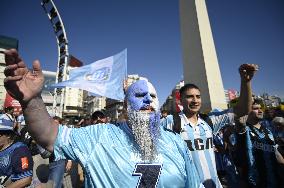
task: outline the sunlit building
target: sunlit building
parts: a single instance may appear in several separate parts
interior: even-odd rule
[[[1,110],[3,108],[6,97],[6,91],[4,85],[4,78],[5,80],[4,70],[6,66],[5,61],[5,57],[3,53],[6,49],[10,49],[13,48],[18,50],[18,43],[19,43],[17,39],[5,36],[2,36],[0,35],[0,71],[0,106]]]

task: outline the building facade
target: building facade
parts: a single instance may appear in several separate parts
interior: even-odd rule
[[[65,93],[64,106],[63,113],[63,117],[76,116],[84,115],[83,114],[83,91],[79,89],[73,88],[68,88],[68,87],[63,91],[67,93]],[[57,107],[53,108],[54,94],[54,89],[50,87],[51,85],[55,83],[56,77],[56,72],[43,70],[43,74],[45,79],[44,84],[44,86],[42,92],[42,97],[47,109],[50,114],[55,115],[56,113]]]
[[[84,92],[84,114],[86,115],[90,115],[94,112],[100,110],[102,110],[106,108],[106,97],[95,96],[89,95],[89,93],[85,91]]]
[[[3,109],[4,104],[6,96],[6,91],[4,85],[4,81],[5,77],[4,72],[5,66],[6,66],[4,62],[5,62],[4,58],[3,60],[4,56],[3,54],[0,54],[0,108]]]
[[[2,109],[4,106],[5,101],[6,97],[6,91],[4,85],[4,78],[5,80],[4,70],[6,66],[5,61],[5,57],[3,53],[5,50],[13,48],[17,50],[18,50],[18,43],[19,43],[17,39],[10,37],[0,35],[0,71],[0,108]]]

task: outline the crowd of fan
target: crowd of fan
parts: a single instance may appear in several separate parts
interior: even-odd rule
[[[267,134],[271,134],[272,138],[268,136],[264,137],[267,139],[258,145],[259,149],[264,151],[265,143],[270,142],[269,144],[273,146],[273,153],[276,154],[272,156],[270,165],[274,165],[274,171],[269,171],[274,175],[279,186],[284,185],[284,180],[280,178],[284,171],[284,112],[279,108],[267,108],[263,111],[263,105],[260,101],[256,99],[253,104],[253,108],[258,112],[253,111],[247,116],[243,117],[238,121],[231,125],[227,125],[221,128],[217,133],[213,135],[213,139],[216,163],[216,167],[219,179],[224,187],[253,187],[254,179],[249,174],[248,170],[249,166],[248,143],[241,138],[245,130],[244,126],[248,126],[253,130],[253,125],[248,122],[260,123],[262,130],[267,130]],[[74,187],[82,187],[84,179],[82,168],[79,164],[73,163],[69,160],[64,160],[54,161],[54,156],[36,144],[29,134],[25,122],[24,117],[22,113],[14,113],[13,107],[6,107],[1,114],[1,119],[11,119],[14,123],[14,128],[15,136],[13,137],[14,142],[21,141],[27,145],[32,156],[39,158],[37,162],[41,163],[41,159],[49,158],[49,173],[39,174],[44,172],[40,170],[31,182],[30,187],[43,187],[40,185],[52,181],[55,185],[52,187],[59,187],[71,185]],[[60,125],[77,128],[100,123],[106,123],[110,120],[103,111],[95,111],[92,115],[88,115],[78,120],[63,119],[57,116],[53,117]],[[166,129],[173,130],[173,116],[166,110],[161,110],[161,121],[169,121],[162,125],[167,125]],[[64,176],[71,172],[71,168],[77,168],[71,178],[77,182],[63,183]],[[267,173],[264,159],[260,156],[256,160],[258,166],[250,167],[257,169],[262,165],[263,172]],[[257,155],[263,155],[261,152]],[[47,175],[49,177],[43,177]],[[256,143],[254,143],[256,148]]]
[[[13,122],[13,124],[7,125],[8,129],[0,126],[0,136],[5,134],[11,139],[11,143],[23,143],[26,150],[25,151],[29,159],[26,162],[29,170],[29,174],[26,174],[28,178],[26,183],[22,184],[23,186],[19,185],[19,187],[28,187],[32,188],[53,187],[57,188],[62,187],[83,187],[84,176],[82,168],[78,163],[62,159],[56,161],[53,154],[43,148],[34,141],[28,132],[28,126],[21,111],[19,112],[15,112],[13,107],[9,106],[0,111],[0,124],[4,124],[8,121]],[[72,127],[77,128],[100,123],[107,123],[109,119],[104,111],[100,111],[98,110],[91,114],[81,118],[82,119],[74,118],[61,118],[57,116],[52,116],[52,118],[62,126]],[[16,176],[12,177],[9,181],[8,177],[1,176],[0,188],[4,187],[4,181],[7,186],[13,181],[15,181]],[[0,156],[2,156],[1,152],[12,146],[8,144],[8,147],[1,147],[6,145],[4,142],[0,144]],[[13,158],[18,155],[18,152],[14,150]],[[11,164],[15,169],[17,164]]]
[[[116,122],[108,123],[108,119],[103,112],[97,111],[74,124],[58,117],[50,117],[40,95],[43,82],[43,77],[38,60],[33,63],[33,72],[28,69],[16,50],[5,51],[5,59],[7,66],[4,72],[6,77],[4,84],[8,92],[20,102],[24,110],[24,119],[22,114],[15,116],[12,108],[6,108],[4,113],[0,116],[0,180],[1,187],[36,187],[45,186],[39,177],[32,178],[34,167],[32,155],[44,158],[49,158],[49,177],[44,183],[53,187],[61,187],[64,171],[69,171],[74,165],[77,170],[76,176],[80,175],[80,184],[70,184],[65,187],[157,187],[204,187],[208,188],[221,187],[257,187],[274,188],[283,187],[283,172],[284,122],[283,111],[275,109],[266,109],[264,114],[261,101],[252,98],[251,80],[258,69],[258,65],[250,64],[244,64],[239,67],[239,71],[241,79],[241,89],[238,104],[226,110],[218,111],[214,110],[208,114],[200,114],[201,102],[201,90],[195,84],[185,84],[180,90],[182,110],[177,114],[168,115],[164,110],[160,116],[157,93],[153,85],[147,80],[138,80],[127,88],[125,100],[125,114]],[[37,166],[36,174],[41,176],[44,171],[40,171]],[[77,162],[81,165],[80,169]]]

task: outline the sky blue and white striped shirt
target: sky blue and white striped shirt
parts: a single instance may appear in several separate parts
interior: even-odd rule
[[[214,113],[210,116],[209,116],[213,124],[212,129],[203,119],[199,118],[196,126],[192,126],[192,124],[187,118],[183,112],[179,113],[181,120],[181,136],[186,142],[188,147],[191,152],[193,159],[195,165],[199,174],[201,181],[204,182],[214,183],[218,187],[222,187],[222,186],[218,178],[216,167],[215,157],[213,147],[213,134],[217,132],[224,126],[229,123],[233,123],[234,119],[234,114],[231,109],[222,112]]]
[[[176,135],[169,131],[165,131],[161,126],[161,136],[157,144],[158,155],[156,163],[143,163],[135,150],[136,144],[132,132],[126,123],[117,126],[110,124],[105,124],[93,125],[81,128],[69,128],[65,126],[60,126],[56,141],[54,145],[54,152],[57,159],[66,158],[79,161],[83,168],[85,173],[85,187],[137,187],[142,178],[151,178],[153,182],[156,182],[157,187],[203,187],[200,180],[192,159],[191,155],[186,145],[179,135]],[[143,170],[149,170],[144,175]]]

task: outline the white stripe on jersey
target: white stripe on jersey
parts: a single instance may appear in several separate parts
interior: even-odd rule
[[[231,107],[230,109],[220,112],[215,113],[211,113],[213,114],[209,116],[213,124],[213,133],[216,133],[223,127],[227,124],[232,124],[234,122],[234,118],[235,114],[234,115],[233,110]]]
[[[213,136],[211,127],[203,120],[200,118],[198,118],[197,126],[193,127],[191,126],[189,121],[183,112],[180,113],[181,125],[181,132],[180,134],[182,138],[186,141],[186,140],[190,140],[191,141],[193,152],[191,149],[190,151],[192,155],[194,163],[196,167],[200,177],[201,181],[206,181],[204,180],[212,179],[215,183],[217,188],[218,187],[222,187],[217,175],[215,156],[214,151],[211,145],[211,143],[209,148],[205,149],[205,142],[210,142],[208,138],[212,139],[212,143],[213,141]],[[195,139],[200,139],[204,142],[202,143],[205,150],[197,150],[194,143]]]
[[[61,136],[62,143],[67,144],[70,142],[70,138],[71,128],[66,127],[68,126],[63,126],[63,128]]]
[[[198,166],[202,168],[201,174],[200,173],[200,172],[199,173],[200,177],[202,173],[203,175],[202,180],[211,179],[210,171],[209,168],[205,154],[205,152],[199,151],[193,151],[192,154],[193,155],[195,159],[194,161],[195,163],[198,162],[199,164]],[[194,131],[194,138],[200,138],[200,133],[199,126],[196,126],[196,131]],[[200,171],[200,169],[198,170],[199,171]]]

